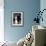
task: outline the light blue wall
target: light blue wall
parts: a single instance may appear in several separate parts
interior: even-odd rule
[[[43,23],[41,20],[40,25],[41,25],[46,27],[46,10],[43,12],[42,18],[43,16]],[[46,9],[46,4],[46,0],[41,0],[40,3],[40,10],[43,11],[41,10]]]
[[[4,34],[5,36],[5,40],[10,41],[17,41],[21,38],[25,36],[30,30],[31,32],[33,18],[36,17],[36,14],[35,14],[38,10],[39,12],[40,6],[40,0],[5,0],[4,3],[5,1],[4,6],[5,4],[4,11],[4,29],[5,27],[4,31],[5,30]],[[11,12],[12,14],[12,11],[23,11],[24,13],[24,26],[22,27],[13,27],[11,23],[12,16]]]

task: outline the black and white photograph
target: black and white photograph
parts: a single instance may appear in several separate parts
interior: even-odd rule
[[[12,25],[15,26],[23,26],[23,12],[12,12]]]

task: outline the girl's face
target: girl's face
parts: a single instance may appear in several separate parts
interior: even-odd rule
[[[15,20],[17,20],[17,16],[15,16]]]

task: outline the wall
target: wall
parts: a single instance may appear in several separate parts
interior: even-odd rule
[[[36,18],[36,11],[37,13],[40,9],[40,0],[4,0],[4,32],[5,40],[10,41],[17,41],[21,38],[25,36],[29,31],[31,31],[33,20],[35,16]],[[24,13],[24,26],[22,27],[13,27],[11,23],[12,15],[12,11],[23,11]]]
[[[43,23],[41,20],[40,25],[42,25],[46,27],[46,19],[45,21],[46,17],[46,10],[44,11],[42,16],[44,20],[43,19]],[[40,3],[40,7],[41,11],[44,9],[46,9],[46,0],[41,0]]]

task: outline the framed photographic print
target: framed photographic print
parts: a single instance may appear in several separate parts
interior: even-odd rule
[[[12,25],[15,26],[23,26],[23,12],[12,12]]]

